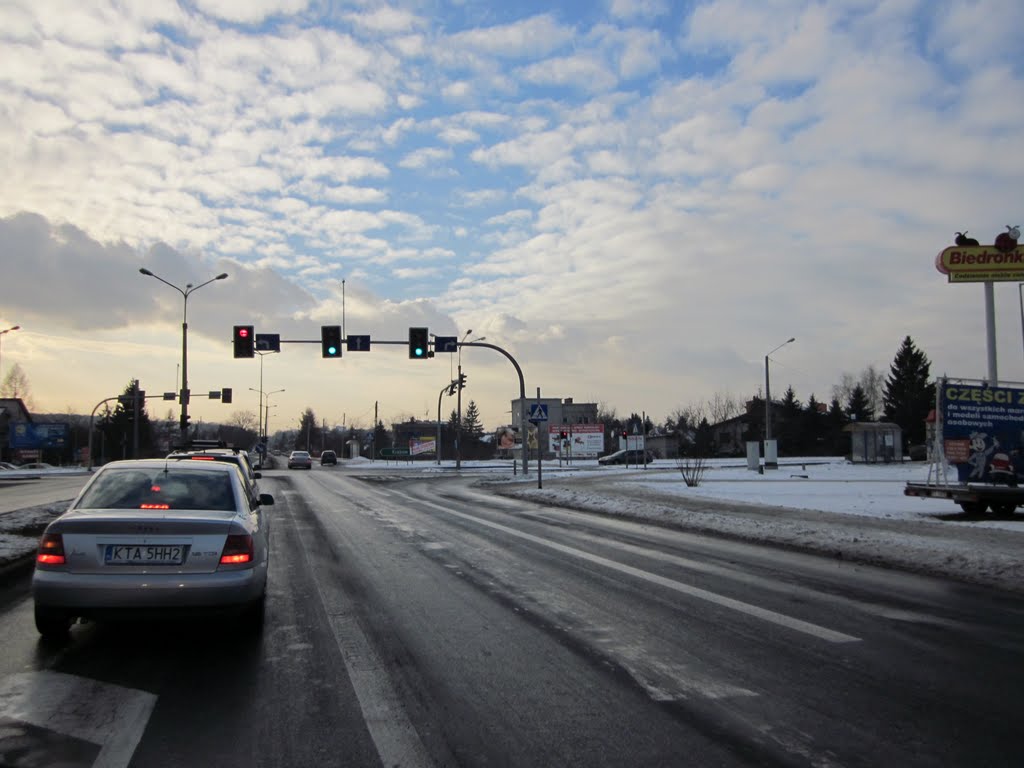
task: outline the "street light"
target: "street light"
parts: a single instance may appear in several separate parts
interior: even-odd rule
[[[152,277],[178,291],[183,297],[182,348],[182,375],[181,388],[179,397],[181,406],[180,425],[182,445],[187,442],[188,422],[188,410],[189,394],[187,372],[187,303],[189,295],[199,289],[215,281],[226,279],[229,274],[223,273],[198,285],[187,283],[184,289],[162,278],[145,268],[140,268],[139,272],[144,275]]]
[[[267,393],[263,393],[263,398],[266,404],[265,406],[265,410],[263,434],[263,443],[265,447],[268,446],[268,432],[269,412],[270,406],[269,401],[269,397],[274,394],[285,392],[285,389],[279,389]]]
[[[2,341],[2,337],[11,331],[15,331],[20,329],[20,325],[15,325],[0,332],[0,341]],[[0,373],[2,373],[2,368],[0,368]],[[2,377],[0,377],[0,382],[2,382]]]
[[[773,349],[765,355],[765,392],[766,398],[765,421],[765,466],[774,468],[777,464],[777,460],[774,456],[769,460],[769,443],[771,440],[771,403],[770,386],[769,365],[770,355],[784,346],[795,341],[795,337],[791,337],[787,341]]]
[[[461,436],[462,432],[461,409],[462,374],[461,357],[462,346],[466,343],[466,339],[472,334],[471,328],[464,335],[458,346],[458,374],[457,379],[458,383],[456,439],[456,469],[461,468]],[[484,341],[486,337],[479,337],[473,339],[471,343]]]

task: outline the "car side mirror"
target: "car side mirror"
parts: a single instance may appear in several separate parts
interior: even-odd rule
[[[275,504],[274,497],[270,494],[264,493],[260,493],[259,497],[259,501],[262,506],[271,506]]]

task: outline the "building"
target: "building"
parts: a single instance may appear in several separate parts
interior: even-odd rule
[[[22,400],[18,398],[0,399],[0,460],[7,461],[13,461],[13,454],[11,448],[11,439],[15,426],[20,423],[27,424],[33,424],[32,419]]]
[[[575,403],[572,398],[527,398],[525,402],[527,417],[537,404],[546,405],[548,421],[535,425],[528,423],[530,431],[536,430],[536,449],[533,444],[533,439],[527,440],[530,451],[539,450],[546,459],[556,455],[548,434],[551,428],[568,431],[572,425],[600,425],[598,417],[598,403]],[[522,399],[511,400],[512,425],[514,429],[520,430],[524,404]]]

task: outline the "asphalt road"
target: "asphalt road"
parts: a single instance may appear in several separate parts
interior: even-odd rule
[[[61,501],[74,499],[91,476],[83,471],[79,474],[58,475],[26,479],[10,479],[0,476],[0,513]]]
[[[1024,599],[983,589],[491,496],[456,477],[360,477],[348,469],[315,467],[311,472],[267,471],[260,485],[274,495],[271,587],[265,632],[256,639],[210,623],[77,626],[69,645],[50,647],[36,640],[25,578],[4,586],[0,599],[0,763],[13,765],[120,766],[380,766],[678,766],[804,765],[825,766],[1018,766],[1021,753],[1015,723],[1024,703]]]

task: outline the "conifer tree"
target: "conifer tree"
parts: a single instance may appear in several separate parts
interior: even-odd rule
[[[873,415],[870,406],[869,399],[865,391],[861,385],[857,383],[852,390],[845,412],[850,421],[861,422],[869,422],[873,420]]]
[[[906,336],[893,361],[884,389],[884,411],[886,419],[900,426],[906,443],[910,445],[924,444],[926,434],[925,421],[930,411],[935,405],[935,385],[930,380],[930,362],[925,354],[916,347],[910,336]]]

